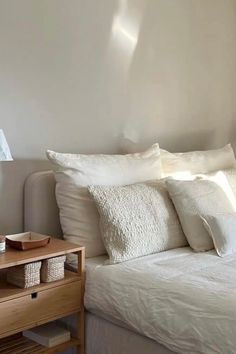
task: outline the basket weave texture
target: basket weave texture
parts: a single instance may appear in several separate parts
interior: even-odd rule
[[[44,259],[42,263],[41,274],[41,281],[44,282],[50,282],[62,279],[64,278],[64,265],[66,258],[66,256],[61,256],[57,257],[51,258],[45,260]]]
[[[37,262],[36,262],[17,266],[9,268],[7,272],[7,282],[11,284],[15,285],[21,288],[27,288],[40,284],[40,275],[41,261]]]

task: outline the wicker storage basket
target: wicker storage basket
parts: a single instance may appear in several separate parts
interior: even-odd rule
[[[64,265],[66,258],[66,256],[61,256],[57,257],[51,258],[45,260],[44,259],[42,263],[41,274],[41,281],[44,282],[50,282],[62,279],[64,278]]]
[[[17,266],[9,268],[7,271],[7,282],[11,284],[15,285],[21,288],[27,288],[40,284],[40,274],[41,262],[39,261],[40,262],[36,262]]]

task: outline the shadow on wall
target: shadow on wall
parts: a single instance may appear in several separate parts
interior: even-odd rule
[[[142,138],[140,143],[138,138],[133,139],[134,133],[129,137],[127,134],[124,136],[120,136],[119,153],[131,153],[145,150],[150,146],[155,143],[159,143],[160,147],[171,152],[182,152],[198,150],[205,150],[210,149],[219,148],[230,142],[228,141],[222,141],[222,145],[217,144],[214,138],[215,132],[212,128],[212,130],[192,131],[191,132],[183,131],[182,133],[178,132],[173,132],[169,134],[162,135],[161,133],[156,137],[149,137],[146,139]]]
[[[178,133],[174,132],[168,135],[165,134],[165,136],[160,135],[159,142],[161,147],[172,152],[182,152],[200,150],[205,150],[217,148],[221,147],[228,143],[228,141],[222,141],[222,146],[218,142],[216,143],[214,138],[215,134],[214,129],[191,131],[187,132],[184,128],[182,133],[178,132]]]
[[[23,231],[23,188],[25,180],[31,173],[37,171],[41,171],[51,169],[51,165],[48,161],[38,160],[17,160],[10,162],[0,162],[0,202],[1,206],[0,211],[0,234],[4,234],[15,233]]]
[[[232,122],[231,128],[230,131],[230,136],[231,142],[235,152],[236,154],[236,117]]]

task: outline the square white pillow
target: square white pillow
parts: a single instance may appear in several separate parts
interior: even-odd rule
[[[99,226],[99,215],[93,200],[88,192],[87,185],[123,185],[161,178],[161,166],[159,144],[155,144],[145,152],[125,155],[93,155],[73,154],[59,153],[47,150],[47,155],[50,161],[54,163],[57,167],[55,174],[56,182],[56,197],[60,213],[60,220],[65,240],[86,246],[86,257],[92,257],[101,255],[106,252],[101,237]]]
[[[177,211],[184,232],[190,246],[196,251],[206,251],[214,248],[213,242],[203,225],[200,215],[203,215],[217,213],[230,213],[234,211],[234,206],[228,198],[223,189],[215,182],[203,179],[196,179],[192,181],[180,181],[172,179],[167,179],[166,184],[167,188]]]
[[[151,254],[174,248],[182,247],[187,245],[187,241],[184,235],[176,212],[167,192],[164,182],[153,181],[149,182],[124,186],[109,187],[105,186],[93,186],[89,187],[89,191],[92,195],[94,199],[100,215],[100,224],[102,237],[110,259],[110,264],[126,261],[134,258]]]
[[[233,150],[230,144],[220,149],[211,150],[203,151],[197,151],[182,153],[171,153],[165,150],[161,150],[161,159],[162,163],[163,177],[171,176],[180,178],[202,173],[203,174],[209,173],[215,171],[236,167],[236,162]]]
[[[236,253],[236,213],[232,213],[228,214],[203,215],[201,216],[204,225],[210,236],[212,237],[215,248],[219,256],[223,257],[232,254]]]

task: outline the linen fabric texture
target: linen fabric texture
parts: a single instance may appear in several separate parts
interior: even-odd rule
[[[171,179],[167,179],[166,184],[168,190],[177,211],[185,235],[191,248],[198,252],[210,250],[214,247],[212,239],[203,225],[200,215],[205,215],[217,213],[229,213],[234,212],[235,207],[230,200],[221,186],[213,181],[205,179],[196,179],[192,181],[183,181]]]
[[[236,213],[231,213],[227,214],[203,215],[201,217],[203,221],[204,226],[213,240],[214,245],[217,252],[219,256],[224,257],[236,253]]]
[[[163,177],[173,176],[174,177],[185,178],[192,175],[199,174],[206,174],[215,171],[232,168],[236,167],[236,162],[234,152],[231,145],[229,144],[224,147],[219,149],[203,151],[197,151],[181,153],[171,153],[165,150],[161,149],[161,153],[162,169]]]

